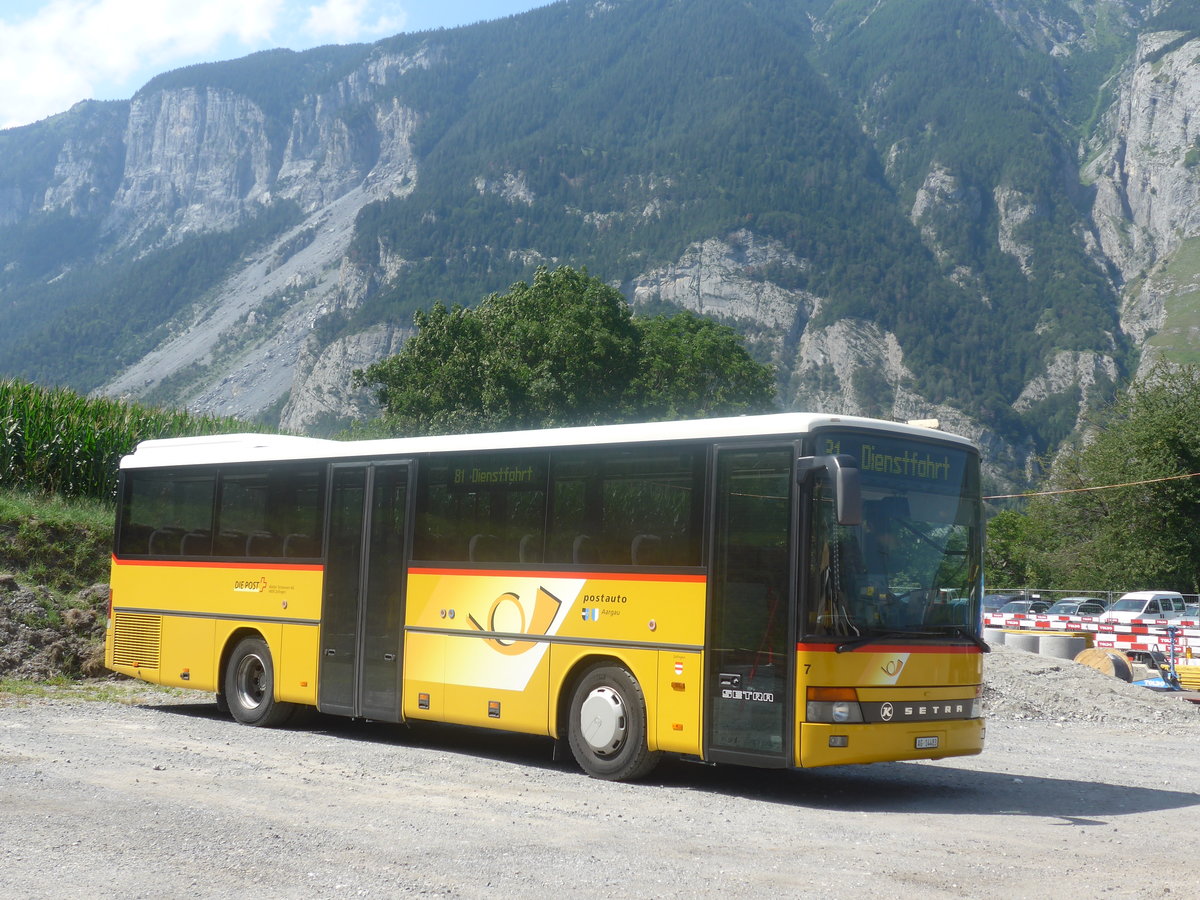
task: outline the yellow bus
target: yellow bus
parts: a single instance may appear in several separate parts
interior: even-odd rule
[[[933,429],[845,416],[787,413],[766,416],[351,442],[254,434],[146,441],[122,461],[105,662],[111,669],[151,682],[212,692],[239,723],[281,726],[299,709],[387,722],[444,722],[549,736],[591,776],[626,780],[646,774],[663,754],[761,767],[804,767],[975,754],[982,750],[980,605],[982,528],[978,450],[968,441]]]

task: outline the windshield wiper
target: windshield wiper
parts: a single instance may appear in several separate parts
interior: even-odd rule
[[[932,631],[894,630],[875,632],[859,638],[841,643],[835,648],[837,653],[841,653],[851,651],[868,644],[874,643],[887,638],[904,637],[941,637],[950,634],[966,639],[977,646],[983,652],[990,652],[991,648],[979,637],[961,626],[947,626],[944,630]]]
[[[876,632],[839,644],[836,648],[836,653],[841,653],[851,651],[859,647],[888,638],[899,637],[929,637],[940,636],[941,632],[926,632],[906,630],[889,630]]]

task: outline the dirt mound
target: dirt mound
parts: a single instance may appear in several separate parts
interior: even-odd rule
[[[103,666],[104,615],[110,589],[104,584],[94,585],[64,599],[58,597],[46,587],[21,587],[12,575],[0,575],[0,677],[46,680],[61,677],[96,677],[107,673]]]
[[[994,719],[1137,724],[1167,728],[1176,723],[1195,723],[1200,720],[1200,708],[1173,695],[1130,684],[1073,661],[1042,656],[1002,645],[993,645],[992,652],[984,656],[984,713]]]

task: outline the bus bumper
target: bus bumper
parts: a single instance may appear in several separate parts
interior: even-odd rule
[[[842,724],[802,723],[799,727],[796,766],[807,767],[868,763],[886,761],[931,759],[978,754],[983,750],[985,728],[983,719],[968,719],[886,724]]]

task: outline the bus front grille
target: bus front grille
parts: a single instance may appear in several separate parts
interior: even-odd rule
[[[155,615],[115,612],[113,632],[113,665],[157,669],[159,665],[162,617]]]

